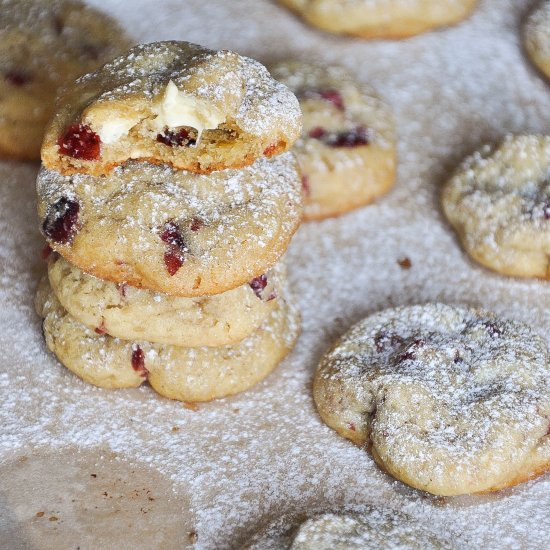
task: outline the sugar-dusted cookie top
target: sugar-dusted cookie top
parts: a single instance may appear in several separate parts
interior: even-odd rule
[[[476,5],[477,0],[278,0],[299,14],[309,23],[330,32],[354,35],[366,38],[405,38],[438,27],[454,24],[467,17]]]
[[[262,275],[282,256],[301,220],[302,210],[300,182],[293,153],[286,153],[270,159],[262,158],[242,170],[225,170],[202,175],[147,163],[130,161],[103,177],[80,174],[65,176],[43,167],[37,179],[38,205],[41,228],[50,246],[79,268],[100,278],[179,296],[200,296],[220,293],[245,284]]]
[[[55,98],[59,89],[79,76],[94,70],[129,48],[131,41],[121,27],[110,17],[76,0],[0,0],[0,157],[40,159],[40,148],[46,125],[54,111]]]
[[[393,118],[389,107],[380,100],[369,86],[358,82],[347,70],[338,66],[303,62],[295,60],[281,62],[270,68],[273,76],[288,86],[297,95],[303,115],[303,131],[294,148],[300,165],[304,198],[305,219],[317,219],[340,214],[371,202],[386,191],[394,183],[396,167],[395,134]]]
[[[168,41],[137,46],[93,73],[83,76],[60,96],[56,113],[48,129],[42,151],[42,159],[46,167],[68,174],[78,172],[100,175],[129,159],[139,159],[200,173],[246,166],[263,156],[271,157],[288,149],[298,137],[301,129],[301,116],[297,100],[288,88],[274,80],[260,63],[229,51],[214,51],[186,42]]]
[[[546,470],[550,465],[550,358],[545,340],[524,324],[500,319],[485,311],[438,304],[428,304],[387,310],[367,317],[344,335],[322,359],[314,379],[314,399],[323,420],[342,435],[361,445],[366,445],[377,462],[390,474],[413,487],[440,495],[455,495],[494,490],[521,482]]]
[[[485,266],[507,275],[550,279],[550,137],[533,135],[507,136],[500,144],[486,146],[466,160],[445,185],[442,195],[442,203],[446,216],[457,232],[466,251],[476,260]]]

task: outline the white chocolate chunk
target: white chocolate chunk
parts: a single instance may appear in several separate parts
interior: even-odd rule
[[[205,129],[215,129],[226,120],[226,116],[216,108],[207,102],[197,98],[189,94],[179,91],[174,82],[170,81],[167,86],[165,92],[160,101],[153,105],[152,111],[158,116],[155,120],[156,126],[160,129],[166,127],[173,128],[183,126],[195,128],[200,136]]]

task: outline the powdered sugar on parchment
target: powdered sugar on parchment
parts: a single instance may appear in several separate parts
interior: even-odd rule
[[[130,11],[127,2],[94,2],[118,18],[141,40],[184,39],[213,48],[228,48],[269,63],[287,55],[343,63],[360,79],[370,82],[394,109],[399,139],[399,177],[395,190],[376,204],[337,219],[301,227],[288,253],[289,276],[303,315],[303,334],[294,353],[260,386],[234,398],[202,405],[196,412],[155,396],[149,388],[111,392],[85,385],[59,365],[44,349],[39,321],[32,309],[33,290],[44,267],[39,260],[40,242],[34,197],[36,166],[13,163],[1,163],[0,248],[0,383],[2,396],[0,454],[8,462],[15,452],[34,448],[46,452],[75,445],[80,449],[102,448],[155,469],[172,481],[174,492],[189,495],[200,549],[239,547],[241,540],[278,515],[364,503],[380,504],[403,511],[436,531],[453,533],[457,547],[546,549],[550,532],[550,478],[546,476],[497,495],[438,500],[413,491],[382,473],[365,451],[338,436],[318,419],[311,396],[311,377],[320,357],[333,340],[364,316],[386,307],[438,300],[482,307],[530,324],[547,339],[550,327],[550,286],[542,281],[506,279],[473,264],[461,250],[439,207],[439,187],[466,154],[510,132],[545,132],[550,125],[550,85],[541,79],[521,52],[519,25],[532,3],[521,0],[481,0],[478,11],[464,24],[402,42],[368,42],[328,35],[304,25],[286,10],[267,0],[211,1],[135,0]],[[409,270],[397,264],[405,258],[411,260]]]

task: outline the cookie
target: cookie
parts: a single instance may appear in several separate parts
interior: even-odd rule
[[[322,359],[314,380],[314,399],[322,419],[340,434],[357,444],[366,446],[379,465],[391,475],[412,487],[438,495],[457,495],[492,491],[517,484],[543,472],[550,467],[550,358],[545,340],[523,324],[499,319],[488,312],[439,304],[428,304],[387,310],[364,319],[343,336]]]
[[[433,533],[406,514],[386,508],[364,505],[360,512],[347,511],[314,515],[298,521],[283,517],[258,533],[248,545],[246,550],[377,550],[381,549],[420,550],[450,549],[451,546],[446,539]]]
[[[188,348],[142,342],[128,342],[106,335],[101,335],[79,323],[64,310],[44,277],[36,295],[36,309],[43,320],[43,330],[47,346],[66,367],[85,381],[103,388],[118,388],[137,387],[147,380],[156,392],[165,397],[190,402],[206,401],[231,395],[248,389],[266,377],[293,347],[299,333],[299,315],[296,309],[283,298],[279,298],[277,306],[258,330],[234,346]]]
[[[286,87],[273,79],[262,64],[229,51],[214,51],[186,42],[168,41],[137,46],[96,71],[80,78],[59,97],[57,111],[47,130],[42,150],[42,159],[45,166],[64,174],[79,173],[102,175],[129,159],[139,159],[200,173],[209,173],[215,170],[248,166],[258,158],[274,156],[289,149],[301,132],[301,116],[297,99]]]
[[[548,77],[550,77],[550,1],[542,0],[535,8],[526,20],[524,27],[523,40],[525,48],[531,59],[538,68]]]
[[[53,254],[48,263],[48,276],[51,287],[63,307],[74,319],[97,332],[127,340],[139,340],[185,347],[220,346],[237,343],[257,329],[275,308],[286,279],[286,268],[283,263],[278,264],[264,276],[228,292],[208,297],[180,298],[105,281],[87,274],[70,264],[60,256]]]
[[[483,265],[502,274],[521,277],[550,278],[550,185],[547,180],[550,169],[550,137],[529,135],[507,136],[500,144],[486,146],[465,161],[445,186],[442,195],[443,209],[449,221],[456,231],[465,249],[471,257]]]
[[[40,149],[46,126],[54,111],[55,98],[60,88],[83,74],[94,70],[129,48],[132,42],[120,26],[108,16],[78,1],[68,0],[0,0],[0,158],[8,158],[36,160],[40,159]]]
[[[115,169],[106,177],[82,175],[63,176],[54,171],[42,169],[37,182],[41,228],[51,247],[80,269],[103,279],[173,295],[192,297],[221,293],[243,285],[262,275],[273,266],[284,252],[302,217],[300,180],[293,154],[287,153],[271,159],[260,159],[246,169],[215,172],[209,175],[199,175],[162,166],[132,161]]]
[[[281,62],[272,68],[273,76],[288,86],[298,97],[302,111],[304,125],[302,134],[294,148],[302,173],[302,182],[304,198],[304,215],[306,220],[319,219],[337,215],[369,203],[386,192],[394,184],[396,169],[396,148],[394,126],[390,110],[367,86],[360,84],[343,68],[336,66],[326,66],[296,61]]]
[[[452,25],[466,18],[476,5],[478,0],[286,0],[279,1],[296,12],[310,24],[332,33],[347,34],[369,39],[376,38],[406,38],[439,27]]]

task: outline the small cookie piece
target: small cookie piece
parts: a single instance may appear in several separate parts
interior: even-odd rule
[[[517,136],[508,136],[498,145],[486,146],[466,160],[445,186],[442,195],[443,209],[448,219],[457,232],[465,249],[476,261],[493,270],[506,275],[550,279],[550,187],[548,176],[550,169],[550,137],[529,135]]]
[[[139,340],[185,347],[222,346],[237,343],[257,329],[274,309],[286,279],[286,267],[282,261],[265,274],[242,286],[222,294],[195,298],[180,298],[105,281],[87,274],[70,264],[60,256],[53,254],[48,263],[48,276],[51,287],[65,310],[79,322],[101,334],[106,334],[126,340]]]
[[[108,16],[75,0],[0,0],[0,158],[39,160],[42,141],[46,126],[54,111],[55,98],[60,88],[85,73],[92,71],[129,48],[132,42],[120,26]]]
[[[187,42],[167,41],[137,46],[93,73],[83,76],[72,86],[67,88],[58,100],[58,109],[47,130],[42,150],[42,159],[45,166],[64,174],[79,173],[102,175],[129,159],[139,159],[200,173],[209,173],[215,170],[248,166],[258,158],[274,156],[289,149],[300,134],[301,116],[297,100],[287,88],[273,79],[260,63],[229,51],[213,51]]]
[[[439,304],[428,304],[387,310],[370,316],[356,325],[339,340],[323,358],[314,378],[314,397],[319,413],[325,422],[339,433],[359,445],[366,445],[379,465],[391,475],[412,487],[438,495],[456,495],[493,491],[519,483],[542,473],[550,467],[550,358],[545,340],[522,323],[502,320],[487,312]]]
[[[405,513],[374,506],[364,505],[360,512],[348,511],[316,515],[297,522],[289,518],[283,517],[258,533],[248,545],[246,550],[377,550],[381,549],[424,550],[450,549],[451,545],[442,537],[437,535],[419,524]]]
[[[208,401],[245,391],[266,377],[294,346],[299,334],[299,315],[295,307],[282,298],[278,302],[277,308],[272,312],[261,327],[241,342],[233,346],[188,348],[142,342],[128,342],[106,335],[101,335],[79,323],[64,310],[44,276],[40,284],[35,301],[37,312],[43,319],[43,331],[48,347],[66,367],[85,381],[103,388],[116,388],[137,387],[147,380],[156,392],[165,397],[190,402]]]
[[[353,35],[368,39],[379,38],[393,39],[406,38],[439,27],[452,25],[466,18],[476,5],[477,0],[280,0],[280,2],[299,14],[310,24],[333,33]]]
[[[221,293],[245,284],[262,275],[273,266],[286,249],[293,234],[299,225],[302,213],[300,181],[294,156],[289,153],[270,159],[260,159],[246,169],[221,171],[206,175],[199,175],[162,166],[132,161],[115,169],[106,177],[82,175],[63,176],[54,171],[42,169],[38,177],[39,214],[43,233],[51,247],[80,269],[103,279],[173,295],[192,297]]]
[[[526,20],[524,27],[523,38],[525,48],[531,59],[538,68],[548,77],[550,77],[550,0],[542,0],[534,9]]]
[[[394,184],[396,168],[396,150],[394,126],[390,110],[367,86],[357,83],[345,69],[337,66],[326,66],[294,61],[280,63],[272,68],[273,76],[288,86],[298,97],[303,114],[304,125],[302,135],[294,147],[302,173],[302,185],[304,197],[304,214],[306,220],[320,219],[340,214],[369,203],[386,192]]]

